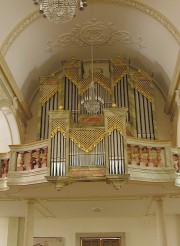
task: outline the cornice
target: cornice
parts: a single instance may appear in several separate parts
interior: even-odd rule
[[[180,33],[170,20],[166,18],[163,14],[154,8],[149,5],[137,0],[89,0],[89,2],[96,3],[108,3],[115,4],[132,8],[136,9],[150,16],[156,20],[167,29],[174,38],[179,45],[180,45]],[[20,35],[22,31],[28,27],[31,24],[43,16],[37,11],[35,11],[31,13],[17,24],[9,34],[5,40],[4,41],[1,47],[1,52],[3,56],[5,56],[8,50],[16,38]]]
[[[16,96],[18,100],[23,111],[25,115],[25,118],[29,119],[31,118],[31,114],[22,94],[17,86],[16,82],[6,63],[1,53],[0,54],[0,74],[1,72],[4,78],[4,81],[2,81],[5,87],[10,89],[7,90],[11,92],[11,94],[14,94],[15,98]]]

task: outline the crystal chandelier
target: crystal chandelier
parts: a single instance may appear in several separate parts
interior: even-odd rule
[[[77,0],[33,0],[34,4],[37,6],[39,6],[40,12],[41,13],[44,15],[42,16],[46,18],[50,21],[56,23],[60,22],[64,23],[69,21],[74,17],[76,13],[76,9],[78,4]],[[79,0],[79,9],[82,10],[87,6],[86,0]]]
[[[97,114],[100,110],[100,104],[95,98],[95,91],[93,75],[94,71],[93,58],[93,42],[91,47],[92,61],[92,69],[91,74],[92,74],[90,87],[89,90],[89,96],[87,101],[85,101],[84,106],[88,114]]]

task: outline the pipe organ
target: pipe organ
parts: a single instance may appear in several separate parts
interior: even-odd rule
[[[93,77],[90,69],[90,61],[73,61],[63,63],[63,68],[51,77],[45,78],[41,78],[41,100],[40,139],[49,139],[49,172],[50,176],[59,177],[64,177],[77,174],[80,168],[84,168],[84,172],[96,172],[105,175],[121,175],[126,174],[126,135],[136,136],[140,138],[155,139],[155,133],[153,111],[152,80],[147,73],[138,70],[128,64],[122,59],[118,58],[110,61],[94,61],[94,66]],[[88,113],[85,104],[94,99],[100,106],[97,113]],[[93,91],[91,90],[92,78],[94,86]],[[91,167],[95,169],[87,169]]]

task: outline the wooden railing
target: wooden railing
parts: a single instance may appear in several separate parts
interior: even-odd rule
[[[145,167],[164,167],[173,166],[171,141],[167,141],[147,140],[141,139],[131,138],[127,138],[127,148],[128,164],[133,165],[137,165]]]
[[[129,167],[138,166],[144,168],[169,168],[173,171],[173,167],[175,172],[180,173],[180,148],[173,148],[170,141],[147,140],[127,137],[126,142],[125,150],[127,157],[127,163],[126,163]],[[16,145],[10,145],[10,153],[0,154],[0,178],[8,177],[8,171],[14,172],[25,171],[47,167],[47,162],[48,144],[47,140],[37,142],[28,144]]]
[[[47,140],[42,140],[44,141],[41,141],[33,143],[21,145],[11,145],[10,148],[10,154],[11,152],[10,159],[10,170],[13,171],[19,171],[30,170],[45,167],[47,166],[47,155],[48,151]]]
[[[9,170],[9,153],[1,153],[0,156],[0,178],[4,178],[8,176],[7,175]]]
[[[174,148],[172,151],[173,161],[174,165],[174,169],[175,168],[177,173],[180,173],[180,148]]]

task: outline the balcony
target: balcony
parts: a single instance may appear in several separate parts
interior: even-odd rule
[[[111,136],[112,131],[108,134],[100,138],[99,142],[88,152],[83,150],[82,145],[80,146],[76,140],[77,148],[71,140],[71,137],[65,137],[59,133],[59,137],[54,140],[52,136],[48,139],[33,143],[20,145],[10,145],[10,153],[4,153],[0,154],[1,171],[0,186],[1,191],[9,189],[10,186],[17,185],[25,185],[43,183],[48,181],[54,184],[58,190],[69,184],[76,182],[89,181],[89,182],[96,181],[105,182],[113,185],[115,189],[120,189],[124,183],[133,181],[152,182],[166,182],[175,183],[176,186],[180,186],[180,149],[173,147],[171,141],[150,140],[131,137],[123,136],[123,141],[119,147],[121,153],[119,154],[115,146],[111,149],[108,149],[108,141],[112,141]],[[68,135],[72,134],[72,130],[77,131],[84,131],[86,129],[72,128],[68,128]],[[118,136],[118,132],[114,129],[115,131],[112,136],[117,141],[122,141],[122,139],[117,140]],[[99,135],[104,127],[98,127],[92,131],[98,130]],[[64,113],[59,115],[66,118],[68,114]],[[87,127],[86,131],[90,131],[92,129]],[[124,117],[124,113],[117,117]],[[53,145],[55,140],[58,145]],[[59,147],[60,152],[56,151]],[[55,152],[52,151],[55,147]]]

